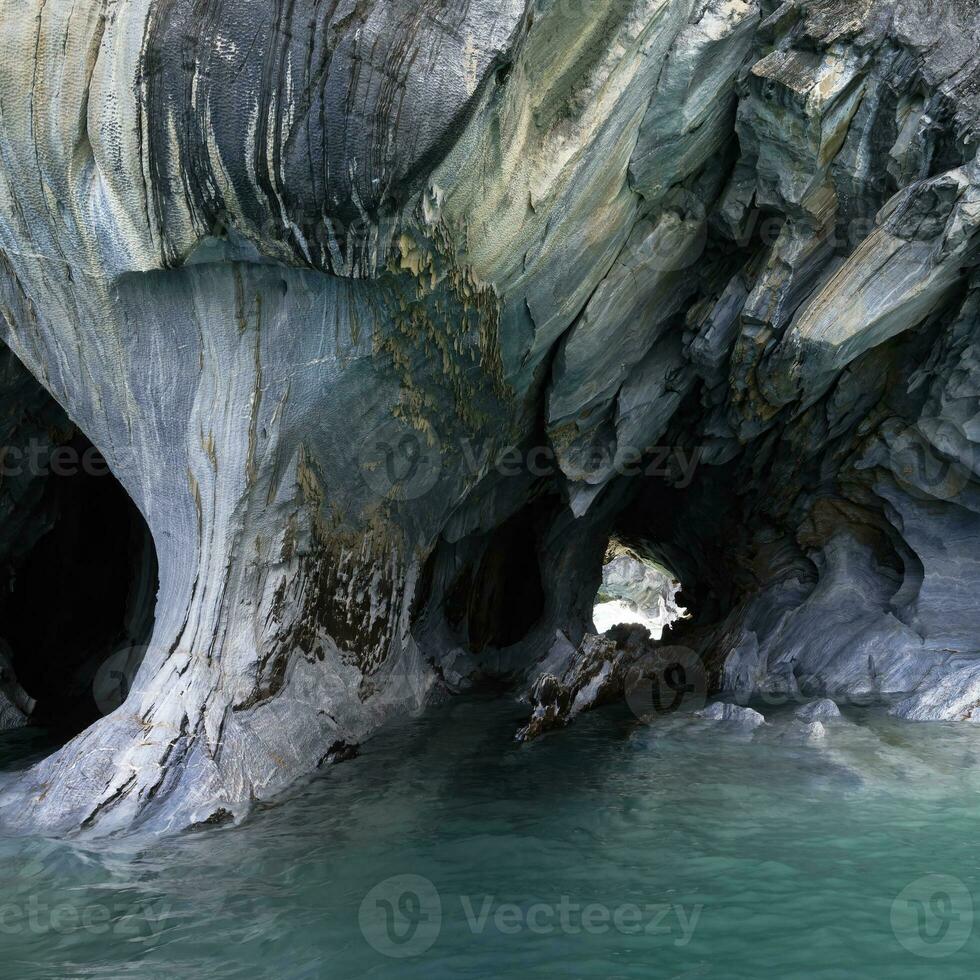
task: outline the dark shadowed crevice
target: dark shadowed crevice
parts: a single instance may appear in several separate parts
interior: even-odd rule
[[[738,486],[732,466],[706,467],[700,468],[690,487],[679,488],[659,479],[644,479],[629,506],[616,518],[616,538],[638,558],[670,570],[683,586],[675,598],[679,605],[693,612],[695,622],[712,622],[724,616],[736,602],[744,571],[738,567],[737,557],[742,546]]]
[[[537,536],[540,516],[535,506],[524,509],[493,532],[467,593],[467,609],[466,613],[470,649],[477,654],[489,647],[506,648],[521,641],[537,623],[544,610],[545,596],[538,556]]]
[[[78,434],[43,462],[43,472],[33,478],[44,482],[41,510],[50,526],[25,553],[3,563],[3,588],[0,594],[0,630],[19,685],[35,702],[30,721],[72,736],[117,706],[117,701],[100,695],[100,670],[109,658],[123,650],[137,650],[130,662],[140,659],[151,634],[158,582],[157,560],[149,529],[135,505],[86,438]],[[66,459],[62,465],[51,466],[51,460]]]
[[[556,511],[563,505],[557,495],[543,494],[493,529],[476,531],[455,541],[441,540],[420,570],[411,610],[412,634],[440,673],[447,650],[454,663],[449,671],[463,687],[492,677],[509,676],[517,665],[497,656],[506,650],[512,653],[539,630],[553,610],[549,611],[549,582],[543,562],[547,554],[546,536]]]

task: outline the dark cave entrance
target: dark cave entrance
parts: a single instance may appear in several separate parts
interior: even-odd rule
[[[450,615],[458,623],[465,622],[470,651],[480,653],[488,648],[505,649],[521,641],[539,621],[544,609],[545,595],[538,555],[538,531],[541,512],[539,507],[531,505],[494,530],[474,573],[465,572],[457,583],[457,594],[450,598]]]
[[[29,720],[67,737],[78,733],[121,704],[151,636],[158,583],[157,555],[144,518],[91,443],[78,432],[42,459],[43,473],[18,477],[22,481],[32,481],[39,500],[29,538],[40,532],[27,549],[0,562],[0,638],[18,684],[32,701]],[[117,662],[120,670],[107,670]]]
[[[743,508],[744,501],[739,489],[744,483],[736,460],[722,465],[701,464],[691,484],[682,487],[660,479],[641,479],[624,509],[616,515],[611,539],[622,550],[644,563],[668,573],[681,586],[674,596],[675,604],[686,611],[682,618],[690,621],[689,627],[698,627],[724,620],[743,593],[751,588],[754,570],[745,566],[749,522]]]
[[[412,609],[413,636],[450,686],[478,684],[495,689],[512,675],[521,646],[547,621],[550,602],[548,570],[542,563],[543,538],[561,501],[557,496],[542,495],[490,530],[477,530],[454,541],[442,539],[428,557],[417,583]]]

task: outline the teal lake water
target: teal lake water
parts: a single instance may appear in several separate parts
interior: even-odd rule
[[[278,804],[260,809],[241,827],[211,829],[165,840],[130,838],[94,844],[0,838],[0,977],[21,980],[60,978],[270,978],[638,978],[974,978],[980,961],[980,729],[969,725],[918,725],[890,720],[881,710],[852,711],[817,745],[793,739],[788,711],[767,713],[773,723],[750,738],[673,719],[650,729],[616,708],[596,712],[565,731],[523,748],[511,742],[523,712],[513,703],[462,699],[433,709],[424,719],[399,724],[365,746],[360,757],[330,769]],[[0,765],[8,769],[38,746],[37,736],[19,734],[0,742]]]

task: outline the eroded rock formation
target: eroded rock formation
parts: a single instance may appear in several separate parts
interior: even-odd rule
[[[955,699],[927,694],[973,683],[978,648],[976,269],[979,213],[977,7],[966,0],[603,0],[385,0],[235,0],[32,0],[0,9],[0,304],[3,338],[108,461],[151,529],[161,572],[153,638],[125,704],[2,792],[4,822],[44,829],[176,828],[249,809],[402,711],[422,707],[432,690],[533,673],[560,627],[574,648],[586,631],[610,535],[678,574],[694,616],[683,639],[703,655],[718,688],[740,693],[775,688],[817,694],[919,692],[917,716],[943,717]],[[511,447],[523,464],[507,471],[498,455]]]

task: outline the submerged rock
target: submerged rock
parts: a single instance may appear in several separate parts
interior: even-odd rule
[[[818,743],[826,739],[827,733],[825,725],[821,721],[799,722],[787,732],[785,737],[788,737],[806,744]]]

